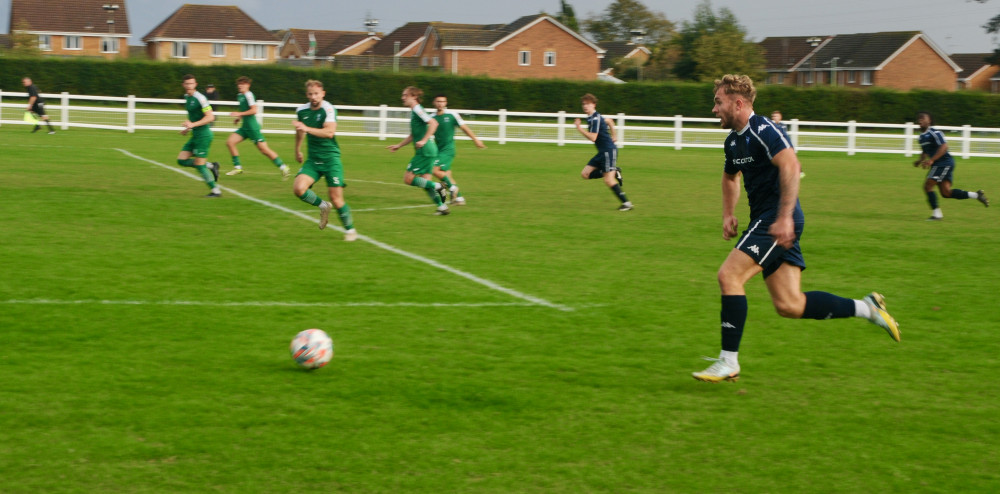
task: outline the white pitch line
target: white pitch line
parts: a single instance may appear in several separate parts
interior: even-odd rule
[[[546,300],[505,287],[499,284],[417,254],[412,253],[379,241],[365,235],[358,234],[358,239],[388,251],[451,273],[492,289],[532,303],[563,311],[575,311],[572,307],[554,303]],[[236,196],[307,220],[314,223],[318,224],[319,220],[310,215],[276,204],[247,195],[231,188],[219,185],[220,189],[224,190]],[[179,168],[163,164],[134,154],[125,150],[116,148],[114,149],[128,156],[181,174],[198,181],[202,181],[202,178]],[[344,229],[331,224],[327,226],[343,233]]]
[[[92,299],[70,300],[38,299],[13,299],[0,301],[0,305],[147,305],[182,306],[239,307],[320,307],[325,308],[348,307],[420,307],[443,308],[457,307],[466,308],[493,307],[536,307],[540,304],[524,302],[469,303],[405,302],[293,302],[267,301],[221,302],[177,300],[112,300]]]

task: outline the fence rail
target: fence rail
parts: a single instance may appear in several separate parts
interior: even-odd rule
[[[75,127],[119,130],[131,133],[140,130],[178,130],[186,116],[182,99],[169,99],[75,95],[65,93],[43,94],[50,119],[63,130]],[[910,156],[921,153],[916,141],[918,126],[911,122],[900,124],[804,121],[793,119],[786,122],[792,142],[798,150],[844,152],[850,155],[861,153],[892,153]],[[558,145],[591,143],[575,131],[574,118],[584,118],[583,113],[561,112],[555,113],[513,112],[502,109],[497,111],[469,110],[460,112],[471,127],[483,141],[553,143]],[[682,148],[714,148],[719,146],[728,131],[718,127],[718,119],[680,116],[662,117],[619,114],[604,116],[614,118],[616,138],[620,146],[650,146]],[[376,137],[381,140],[405,137],[409,132],[409,110],[403,107],[377,106],[337,106],[339,114],[338,135]],[[947,134],[951,154],[960,157],[1000,157],[1000,129],[964,126],[934,126]],[[262,111],[256,116],[265,134],[294,134],[291,122],[298,104],[257,101]],[[23,116],[26,106],[27,93],[0,91],[0,124],[24,125]],[[217,101],[212,103],[217,113],[213,129],[220,132],[233,131],[237,128],[228,113],[236,110],[236,101]]]

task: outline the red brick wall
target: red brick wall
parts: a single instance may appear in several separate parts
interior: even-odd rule
[[[953,68],[943,59],[922,39],[918,39],[907,47],[887,64],[882,70],[873,72],[873,85],[901,90],[920,89],[930,89],[954,91],[957,85],[957,75]]]
[[[483,75],[499,78],[556,78],[591,81],[595,80],[600,69],[600,61],[595,50],[569,33],[547,21],[542,21],[501,44],[491,51],[467,50],[457,50],[457,73],[463,75]],[[439,54],[441,63],[446,73],[453,73],[453,55],[450,49]],[[519,65],[519,52],[523,50],[531,51],[530,65],[524,66]],[[553,51],[557,54],[555,66],[544,66],[546,51]],[[435,56],[431,52],[428,57]]]

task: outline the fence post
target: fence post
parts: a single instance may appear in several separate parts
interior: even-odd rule
[[[127,121],[126,126],[126,131],[129,133],[135,133],[136,112],[135,95],[128,95],[127,104],[127,113],[126,117]]]
[[[904,152],[906,157],[910,157],[914,155],[913,148],[914,124],[911,122],[905,122],[904,139]]]
[[[624,130],[625,124],[625,113],[617,113],[617,134],[616,138],[617,142],[617,147],[621,148],[625,146],[625,134]]]
[[[790,121],[789,130],[789,136],[791,140],[792,146],[797,149],[799,146],[798,140],[799,135],[798,134],[799,121],[797,118]]]
[[[255,116],[258,124],[261,129],[263,129],[264,112],[265,104],[264,100],[255,100],[258,106],[258,110]]]
[[[856,121],[850,120],[848,123],[848,155],[852,156],[856,154],[856,148],[857,128]]]
[[[682,139],[683,131],[683,119],[682,115],[674,115],[675,120],[674,125],[674,149],[679,150],[683,148],[683,143]]]
[[[506,141],[506,133],[507,113],[506,109],[499,109],[498,144],[503,145]]]
[[[4,91],[0,90],[0,125],[2,125],[2,119],[3,121],[2,114],[2,98],[3,92]]]
[[[559,111],[557,119],[558,124],[557,131],[557,146],[565,146],[565,135],[566,113],[565,111]]]
[[[378,133],[379,140],[387,140],[388,111],[388,107],[385,103],[379,106]]]
[[[60,130],[67,130],[69,127],[69,92],[61,92],[61,106],[62,104],[61,113],[61,123]]]
[[[963,159],[969,159],[971,154],[971,126],[967,124],[963,126],[962,132],[963,138],[962,155]]]

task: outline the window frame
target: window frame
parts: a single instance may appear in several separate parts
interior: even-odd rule
[[[556,51],[552,50],[553,51],[545,51],[544,53],[543,62],[544,66],[556,66],[557,57],[556,55]]]
[[[242,52],[243,60],[267,60],[268,52],[266,44],[249,43],[247,44],[243,44]]]
[[[531,50],[519,50],[518,55],[518,66],[531,66]]]
[[[82,42],[82,36],[76,35],[68,35],[63,37],[63,48],[66,50],[82,50],[83,43]],[[71,41],[75,41],[75,43],[71,43]],[[70,45],[75,44],[75,47]]]
[[[210,56],[215,58],[226,57],[226,43],[216,43],[212,42],[210,48]],[[218,52],[216,51],[218,47]]]

